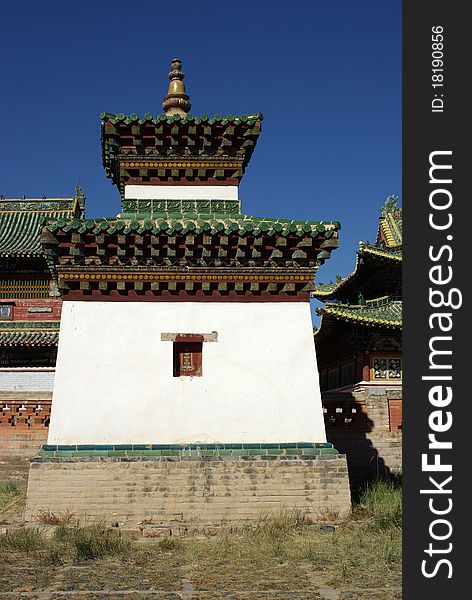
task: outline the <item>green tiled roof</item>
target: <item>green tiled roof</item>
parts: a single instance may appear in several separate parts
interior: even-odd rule
[[[110,234],[121,232],[125,234],[133,232],[140,234],[147,232],[172,234],[176,232],[181,234],[192,233],[204,233],[213,234],[224,233],[228,234],[236,232],[240,235],[260,235],[261,233],[285,235],[308,236],[315,237],[321,233],[327,238],[331,238],[335,232],[341,228],[340,223],[335,221],[302,221],[262,218],[247,216],[230,217],[216,214],[203,215],[189,214],[184,217],[177,213],[164,219],[136,219],[108,218],[82,220],[78,219],[58,219],[48,223],[46,228],[53,233],[61,229],[65,232],[74,231],[81,233],[88,231],[95,233],[106,232]]]
[[[115,114],[106,112],[102,112],[99,117],[105,122],[109,122],[113,124],[136,125],[150,124],[157,125],[164,124],[171,125],[178,123],[185,125],[192,124],[196,125],[200,124],[205,125],[238,125],[243,123],[251,126],[257,121],[262,121],[263,117],[262,113],[258,113],[242,115],[228,115],[224,116],[217,114],[212,117],[204,114],[197,117],[190,114],[183,116],[176,114],[169,116],[164,113],[154,116],[150,113],[146,113],[143,117],[139,117],[137,114],[125,115],[121,113]]]
[[[388,297],[386,298],[368,301],[363,305],[348,305],[329,303],[323,308],[316,309],[318,313],[324,318],[332,318],[343,321],[359,323],[365,325],[380,326],[400,329],[402,326],[402,301]],[[318,330],[321,331],[321,324]]]
[[[380,256],[395,261],[402,261],[402,247],[403,246],[399,245],[395,247],[386,248],[373,245],[362,242],[358,252],[361,254],[368,254]]]
[[[57,346],[59,334],[60,321],[39,321],[35,322],[27,321],[6,321],[0,323],[0,346],[6,347],[19,346],[44,346],[48,347]]]
[[[119,188],[123,195],[125,183],[143,183],[169,181],[183,181],[187,183],[197,181],[236,182],[240,180],[255,148],[260,132],[263,117],[260,113],[236,116],[232,115],[211,117],[175,114],[171,116],[163,114],[154,117],[150,113],[141,118],[136,115],[112,114],[104,112],[101,116],[102,122],[101,132],[102,160],[106,174]]]
[[[52,347],[57,346],[58,343],[59,331],[12,331],[8,332],[0,330],[0,346],[7,347],[24,346],[31,347],[35,347],[39,346],[44,347]]]
[[[37,257],[42,255],[41,245],[39,240],[42,227],[46,220],[68,217],[81,213],[77,205],[77,198],[61,198],[59,199],[0,199],[0,257]]]
[[[390,248],[385,248],[360,242],[360,246],[357,252],[355,269],[351,274],[335,283],[323,284],[319,284],[316,290],[313,294],[313,297],[318,298],[322,301],[335,298],[340,291],[357,276],[358,272],[364,263],[359,260],[364,257],[376,257],[397,264],[402,262],[402,247]]]
[[[313,295],[317,297],[326,295],[327,296],[331,294],[336,288],[337,286],[340,282],[331,282],[329,283],[319,283],[316,288],[316,293],[315,291]]]
[[[39,236],[42,224],[48,218],[57,218],[57,213],[49,212],[22,212],[20,213],[0,213],[0,256],[16,256],[20,257],[37,256],[41,256],[41,246],[39,242]]]
[[[392,268],[396,269],[401,268],[402,256],[402,209],[398,204],[398,196],[390,195],[382,206],[379,226],[376,243],[372,244],[360,241],[359,248],[356,254],[356,264],[353,272],[346,277],[338,280],[334,283],[318,284],[313,296],[323,301],[330,299],[346,300],[346,293],[352,296],[353,288],[360,279],[373,267],[378,267],[377,258],[387,269]]]

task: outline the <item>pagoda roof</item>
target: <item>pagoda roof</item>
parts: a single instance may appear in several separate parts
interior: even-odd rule
[[[370,263],[379,261],[389,263],[392,265],[401,266],[402,262],[402,247],[386,248],[380,246],[372,245],[360,241],[360,246],[356,254],[356,264],[353,272],[349,275],[334,283],[324,284],[319,284],[315,292],[313,292],[313,297],[323,300],[335,299],[346,294],[352,292],[351,288],[355,288],[357,284],[356,280],[358,279],[361,272],[370,268]]]
[[[40,239],[40,233],[45,222],[50,219],[69,218],[82,214],[84,206],[80,204],[83,197],[71,198],[50,198],[46,199],[26,198],[21,199],[17,198],[0,199],[0,257],[39,257],[43,255]]]
[[[372,296],[382,292],[382,287],[387,288],[384,293],[391,294],[393,278],[388,275],[401,272],[402,258],[402,208],[398,206],[398,197],[391,194],[381,208],[376,243],[372,244],[360,241],[356,256],[356,264],[353,272],[345,278],[340,278],[335,283],[319,284],[312,296],[322,301],[331,300],[350,301],[361,292],[363,296],[367,294]],[[388,270],[385,274],[384,266]]]
[[[320,326],[315,335],[320,337],[326,328],[324,322],[333,320],[360,324],[367,326],[400,329],[402,328],[402,301],[397,298],[387,296],[368,301],[361,305],[353,305],[329,303],[323,308],[318,308],[317,313],[322,316]]]
[[[8,321],[6,322],[0,322],[0,346],[7,347],[23,346],[26,347],[52,347],[57,346],[59,334],[59,321],[41,321],[35,322],[27,321]]]
[[[101,136],[103,165],[107,175],[123,194],[125,183],[197,182],[202,181],[214,183],[230,182],[235,183],[241,178],[255,148],[261,129],[262,114],[232,115],[212,117],[174,114],[170,116],[163,114],[153,117],[150,113],[140,117],[136,115],[113,114],[105,112],[101,114],[102,121]]]
[[[292,301],[309,301],[309,293],[314,287],[314,271],[338,246],[339,222],[282,220],[241,215],[231,216],[218,214],[198,215],[176,213],[162,218],[143,218],[59,219],[46,223],[40,238],[45,253],[54,261],[59,280],[59,288],[71,297],[100,295],[113,300],[129,295],[146,299],[171,296],[188,297],[200,299],[227,297],[237,299],[258,296],[266,300],[282,298]]]

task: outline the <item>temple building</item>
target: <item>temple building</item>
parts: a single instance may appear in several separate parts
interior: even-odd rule
[[[1,440],[0,454],[31,455],[47,439],[62,301],[57,286],[54,262],[46,256],[40,243],[40,235],[44,221],[53,218],[81,218],[84,213],[84,195],[78,187],[74,198],[0,198],[0,436]]]
[[[353,273],[331,284],[318,286],[313,296],[326,303],[323,308],[317,309],[321,319],[315,338],[328,439],[347,454],[351,472],[354,476],[390,470],[397,471],[401,468],[402,384],[402,213],[396,196],[390,196],[382,207],[377,235],[375,244],[360,242]]]
[[[169,88],[163,104],[164,113],[156,117],[103,113],[101,137],[104,169],[121,194],[121,212],[117,217],[93,219],[64,216],[46,221],[39,240],[46,260],[54,264],[63,304],[48,442],[31,466],[26,518],[32,521],[40,508],[59,512],[67,508],[87,518],[110,518],[131,527],[144,521],[162,525],[247,520],[273,509],[297,507],[316,515],[328,509],[344,516],[351,509],[345,458],[326,439],[310,313],[310,293],[314,288],[314,273],[338,245],[339,223],[261,218],[243,214],[238,187],[261,133],[262,114],[192,117],[179,59],[173,60]]]

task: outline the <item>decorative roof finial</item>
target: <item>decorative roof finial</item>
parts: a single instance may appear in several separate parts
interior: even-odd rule
[[[388,213],[396,213],[400,210],[398,206],[399,195],[392,194],[388,196],[385,203],[381,208],[381,217],[386,217]]]
[[[80,185],[76,185],[75,188],[75,199],[77,202],[78,207],[78,211],[80,218],[84,218],[85,216],[85,201],[86,199],[83,191]]]
[[[181,70],[181,60],[177,58],[172,61],[171,65],[172,69],[168,76],[170,81],[168,92],[164,99],[163,105],[162,105],[166,115],[170,116],[176,114],[186,116],[190,110],[191,106],[188,95],[186,95],[185,85],[183,82],[185,75]]]

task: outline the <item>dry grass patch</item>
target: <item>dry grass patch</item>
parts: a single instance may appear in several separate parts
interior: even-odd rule
[[[318,586],[322,583],[344,592],[343,598],[369,599],[363,591],[370,587],[373,600],[395,598],[401,583],[401,488],[393,482],[378,482],[362,489],[351,519],[335,528],[313,525],[302,511],[287,511],[261,517],[259,521],[241,528],[237,534],[224,531],[212,537],[166,537],[142,545],[121,536],[119,531],[99,525],[84,527],[66,523],[59,526],[51,539],[46,540],[40,529],[23,528],[9,534],[0,535],[0,559],[5,555],[18,566],[40,556],[45,572],[61,573],[60,589],[69,593],[87,591],[100,597],[100,590],[126,591],[137,590],[152,594],[154,590],[167,590],[171,595],[190,586],[195,598],[220,598],[229,595],[235,598],[262,598],[266,597],[287,598],[296,593],[301,598],[319,598]]]
[[[332,534],[323,534],[314,527],[310,528],[310,532],[302,536],[301,543],[302,554],[329,585],[336,587],[382,588],[386,586],[401,586],[402,534],[401,528],[402,518],[402,491],[398,481],[378,481],[363,487],[358,496],[358,504],[354,506],[352,518]]]
[[[0,551],[7,550],[25,553],[33,552],[44,549],[46,546],[46,541],[43,532],[37,528],[19,528],[21,529],[12,530],[0,535]]]
[[[48,525],[56,526],[69,525],[78,525],[78,519],[76,515],[68,509],[63,511],[64,512],[56,513],[46,509],[38,511],[37,517],[37,521],[43,524]]]
[[[0,507],[2,507],[10,501],[11,499],[19,494],[18,488],[16,484],[13,480],[10,479],[0,485]]]
[[[256,589],[292,590],[310,588],[309,578],[310,572],[334,587],[381,588],[401,585],[401,488],[394,482],[381,481],[370,485],[361,492],[359,505],[355,507],[352,518],[335,529],[311,524],[306,515],[299,511],[284,512],[262,518],[256,523],[248,526],[238,535],[221,534],[209,540],[185,540],[185,551],[189,577],[196,589]]]
[[[122,555],[131,550],[131,541],[127,538],[121,536],[117,531],[106,528],[100,525],[93,525],[84,527],[61,525],[56,531],[51,541],[49,560],[56,564],[68,559],[79,561],[95,560],[110,556],[115,556]]]
[[[24,489],[20,487],[11,479],[10,479],[0,484],[0,519],[10,516],[20,515],[26,498],[26,493]]]

